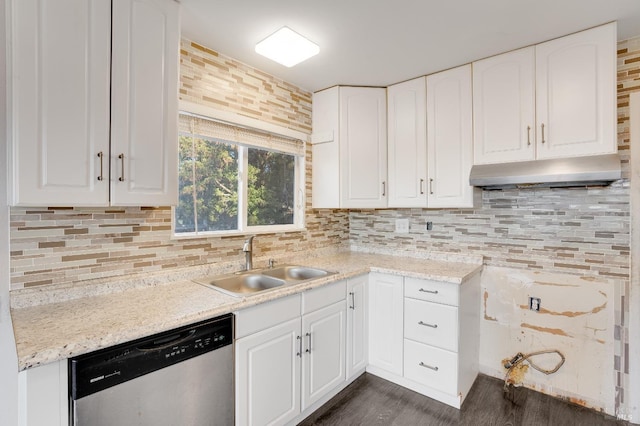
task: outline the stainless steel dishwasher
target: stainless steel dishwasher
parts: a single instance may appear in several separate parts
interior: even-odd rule
[[[69,359],[69,394],[71,424],[79,426],[159,425],[174,426],[234,425],[233,350],[233,316],[231,314]]]

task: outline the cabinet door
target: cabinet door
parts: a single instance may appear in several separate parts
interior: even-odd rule
[[[177,164],[178,160],[177,135],[177,96],[179,40],[179,5],[173,0],[113,0],[112,100],[111,145],[111,205],[175,205],[177,201]]]
[[[283,424],[293,419],[300,411],[300,373],[301,369],[300,336],[300,320],[299,318],[237,340],[235,345],[236,403],[236,425],[262,425]]]
[[[537,83],[536,87],[537,129],[537,155],[539,159],[610,153],[615,153],[617,149],[616,128],[616,23],[606,25],[550,41],[536,46],[536,67]]]
[[[302,318],[303,342],[304,351],[303,356],[302,397],[302,411],[317,401],[345,380],[345,337],[346,315],[345,300],[305,315]]]
[[[63,2],[53,2],[45,0],[16,0],[11,2],[10,20],[12,44],[9,73],[11,88],[9,122],[13,163],[13,204],[39,206],[77,205],[81,199],[82,205],[108,205],[109,199],[108,181],[109,121],[110,2],[99,0],[70,0]],[[104,179],[100,181],[101,163]],[[99,153],[104,155],[101,161]]]
[[[347,283],[347,356],[347,378],[351,378],[365,369],[367,362],[367,335],[368,331],[367,322],[367,288],[368,276],[364,275],[355,278],[349,279]]]
[[[427,76],[427,115],[428,177],[428,207],[473,207],[473,198],[474,188],[469,185],[469,174],[471,169],[473,153],[472,114],[471,66],[467,65],[450,70]]]
[[[427,207],[426,189],[427,169],[427,157],[426,94],[425,77],[416,79],[387,87],[388,137],[388,161],[389,207]]]
[[[401,376],[403,372],[403,280],[401,276],[370,273],[368,294],[369,298],[369,364]]]
[[[70,425],[68,411],[68,385],[67,360],[62,360],[23,371],[18,374],[18,421],[21,426],[65,426]]]
[[[386,180],[387,158],[386,127],[386,90],[381,88],[340,87],[340,164],[341,186],[341,208],[366,208],[385,207],[387,203],[387,184]]]
[[[314,208],[340,208],[340,161],[339,120],[339,87],[334,87],[313,94],[312,113],[313,133],[323,135],[324,140],[320,143],[314,143],[312,147],[312,159],[313,163],[312,172],[312,203]]]
[[[473,66],[474,164],[485,164],[533,160],[535,156],[535,78],[534,74],[535,62],[535,51],[533,47],[529,47],[475,62]]]

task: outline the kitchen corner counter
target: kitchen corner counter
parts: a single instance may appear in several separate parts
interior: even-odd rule
[[[23,370],[118,344],[217,316],[340,280],[372,271],[447,282],[457,285],[462,284],[482,269],[482,259],[478,257],[451,262],[448,258],[425,259],[353,252],[343,252],[332,256],[309,258],[303,261],[291,259],[291,262],[333,271],[337,274],[241,298],[233,297],[188,280],[183,280],[100,295],[95,295],[61,302],[21,308],[15,308],[11,310],[19,368]]]

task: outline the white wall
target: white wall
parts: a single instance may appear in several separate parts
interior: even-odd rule
[[[626,397],[626,418],[636,424],[640,424],[640,260],[640,153],[640,91],[630,94],[630,101],[631,109],[630,113],[631,157],[631,248],[631,280],[629,300],[629,334],[628,338],[629,350],[629,387]]]
[[[6,82],[6,59],[5,26],[1,24],[0,39],[0,424],[8,426],[17,425],[17,408],[18,404],[17,393],[17,360],[13,332],[9,310],[9,290],[10,286],[9,273],[9,210],[7,204],[7,133],[6,110],[7,87]],[[5,23],[6,1],[0,0],[0,22]]]

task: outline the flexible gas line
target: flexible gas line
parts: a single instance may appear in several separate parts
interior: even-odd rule
[[[505,376],[504,391],[508,393],[508,387],[509,383],[508,380],[513,369],[526,360],[530,366],[539,371],[547,375],[557,372],[565,362],[565,356],[558,350],[546,350],[538,351],[526,354],[519,352],[510,360],[505,363],[503,367],[507,369],[507,372]],[[535,364],[531,358],[543,354],[549,354],[551,353],[555,353],[559,355],[560,359],[555,367],[551,369],[545,369]]]

